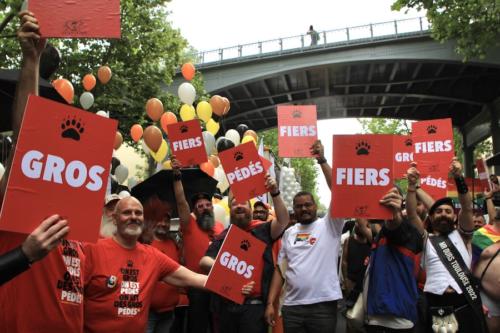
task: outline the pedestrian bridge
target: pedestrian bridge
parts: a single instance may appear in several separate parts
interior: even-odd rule
[[[197,69],[202,73],[207,92],[227,97],[231,103],[230,113],[221,120],[223,128],[233,128],[242,122],[256,130],[276,127],[276,106],[282,104],[317,104],[318,119],[354,117],[376,117],[412,119],[416,120],[451,117],[454,125],[464,134],[466,147],[471,147],[493,133],[496,151],[500,151],[500,131],[497,126],[500,113],[500,49],[489,50],[487,58],[465,62],[454,52],[454,42],[440,43],[430,37],[429,25],[423,17],[320,32],[319,44],[311,46],[309,36],[301,35],[201,52],[195,56]],[[169,90],[176,93],[178,85],[184,81],[178,74]]]

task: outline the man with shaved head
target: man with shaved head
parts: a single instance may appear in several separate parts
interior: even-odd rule
[[[85,247],[84,251],[88,261],[85,268],[85,303],[84,309],[85,323],[84,332],[145,332],[150,304],[156,282],[160,280],[179,287],[186,287],[203,288],[207,276],[195,273],[180,265],[155,248],[138,242],[144,226],[143,206],[135,197],[126,197],[117,203],[113,216],[116,232],[112,238],[102,239],[95,244],[90,244]]]

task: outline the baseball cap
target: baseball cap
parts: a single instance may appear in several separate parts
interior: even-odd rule
[[[118,194],[112,193],[114,194],[110,194],[105,197],[105,205],[107,205],[111,202],[115,200],[120,200],[121,198]]]
[[[437,200],[434,203],[430,208],[429,211],[429,215],[433,215],[435,211],[438,207],[442,205],[446,205],[451,206],[454,210],[454,205],[453,200],[449,197],[445,197]]]

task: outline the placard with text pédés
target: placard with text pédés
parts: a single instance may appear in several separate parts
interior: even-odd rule
[[[417,163],[421,181],[421,188],[435,199],[445,197],[447,193],[447,183],[450,164],[454,156],[453,132],[451,118],[441,119],[416,122],[412,124],[412,135],[414,151],[414,159]]]
[[[35,14],[35,18],[39,21],[41,36],[46,37],[75,38],[120,38],[121,33],[120,10],[120,0],[73,0],[69,1],[53,0],[29,0],[28,5],[28,9]]]
[[[263,253],[266,247],[265,243],[256,238],[251,234],[232,224],[230,227],[209,274],[205,287],[210,290],[218,294],[239,304],[243,304],[245,297],[241,292],[242,287],[253,280],[256,284],[253,290],[261,290],[261,279],[264,261],[263,260]]]
[[[31,95],[28,100],[15,152],[14,158],[0,217],[0,230],[30,234],[47,216],[58,214],[69,220],[71,239],[94,242],[98,237],[117,124],[116,120],[106,118],[69,106]]]
[[[176,157],[179,162],[184,166],[195,165],[203,163],[207,161],[207,156],[201,129],[199,121],[196,119],[193,120],[171,124],[167,126],[171,151]]]
[[[380,205],[379,200],[392,188],[393,172],[393,135],[374,134],[370,135],[333,135],[332,201],[331,212],[333,217],[346,218],[388,219],[392,218],[392,212],[384,206]]]
[[[317,139],[317,114],[316,105],[281,105],[277,107],[278,123],[278,133],[279,157],[311,157],[310,148]]]
[[[256,148],[254,142],[248,142],[219,153],[220,159],[232,192],[238,202],[244,202],[267,192],[265,185],[265,176],[271,164],[268,160],[259,156]]]

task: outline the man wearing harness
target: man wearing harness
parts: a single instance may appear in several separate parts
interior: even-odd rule
[[[424,251],[422,263],[427,274],[427,278],[424,289],[427,297],[429,314],[432,319],[428,326],[429,331],[463,332],[487,332],[479,291],[473,280],[470,270],[472,260],[471,249],[471,241],[474,230],[473,218],[472,199],[462,174],[462,166],[455,157],[450,164],[450,172],[454,179],[456,184],[461,209],[458,215],[458,226],[455,230],[455,223],[457,219],[451,198],[446,197],[438,200],[433,204],[429,211],[430,220],[432,225],[433,233],[424,237]],[[412,163],[411,167],[408,171],[408,182],[407,211],[410,218],[421,232],[425,233],[422,222],[416,215],[416,189],[420,175],[416,167],[416,163]]]
[[[487,311],[487,323],[490,332],[496,332],[500,331],[500,291],[498,285],[500,278],[500,210],[496,209],[493,203],[493,198],[496,193],[500,193],[500,188],[494,186],[492,190],[485,192],[485,198],[490,224],[484,226],[475,232],[472,240],[473,250],[478,257],[474,269],[474,275],[479,278],[481,289],[480,293],[482,302]]]

